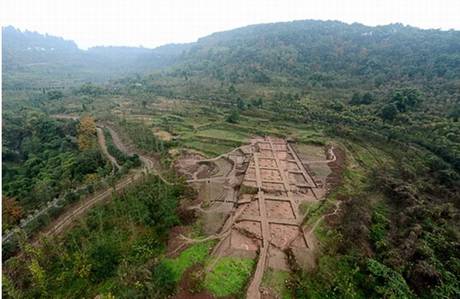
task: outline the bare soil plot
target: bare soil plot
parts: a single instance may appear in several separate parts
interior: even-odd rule
[[[298,206],[303,202],[318,201],[318,195],[324,194],[324,184],[317,184],[318,178],[312,176],[308,159],[314,159],[313,164],[322,159],[322,166],[328,167],[328,160],[322,148],[323,156],[319,157],[319,148],[308,148],[312,153],[299,155],[298,150],[285,140],[278,138],[253,138],[250,145],[238,148],[227,154],[207,160],[191,155],[182,157],[176,164],[180,171],[188,177],[189,183],[197,189],[202,204],[195,210],[202,215],[206,226],[215,228],[206,230],[211,237],[220,240],[212,253],[217,256],[232,256],[255,257],[259,260],[247,292],[247,298],[261,298],[260,284],[266,268],[277,270],[289,271],[288,256],[291,256],[298,266],[306,268],[314,266],[313,238],[311,234],[306,236],[302,226],[303,219]],[[223,192],[220,196],[217,191],[209,192],[210,187],[221,184]],[[219,202],[229,203],[226,210],[219,209]],[[207,172],[202,169],[203,165],[208,165]]]
[[[158,129],[155,129],[154,131],[154,135],[158,137],[159,139],[163,141],[167,141],[167,142],[172,140],[173,138],[172,134],[166,131]]]

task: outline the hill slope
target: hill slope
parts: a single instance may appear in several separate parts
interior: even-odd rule
[[[218,144],[222,134],[239,133],[265,135],[274,133],[287,137],[291,128],[302,129],[309,128],[313,132],[293,135],[295,141],[323,143],[327,139],[343,151],[345,159],[344,169],[324,203],[312,211],[313,216],[327,215],[331,203],[340,202],[340,211],[333,217],[325,217],[315,234],[320,238],[322,251],[316,271],[308,273],[297,270],[289,279],[289,287],[295,298],[453,298],[460,297],[460,70],[460,31],[421,30],[416,28],[398,25],[371,27],[355,24],[349,25],[339,22],[297,21],[285,23],[256,25],[210,35],[192,44],[164,46],[151,51],[110,48],[93,49],[86,52],[97,63],[101,60],[128,66],[143,65],[150,76],[129,76],[101,86],[87,85],[79,89],[66,91],[58,101],[47,95],[33,95],[21,104],[9,99],[6,108],[21,111],[26,104],[50,113],[94,114],[110,118],[115,114],[125,118],[142,120],[145,130],[132,131],[141,140],[153,129],[166,130],[178,137],[173,144],[181,149],[197,135],[200,127],[225,126],[228,131],[216,130],[211,141],[201,143],[199,148]],[[24,84],[26,74],[36,79],[39,74],[26,68],[21,72],[5,72]],[[77,66],[53,64],[58,72],[76,74]],[[6,126],[13,141],[20,138],[14,127]],[[62,52],[70,53],[72,47],[69,43]],[[73,60],[83,54],[68,54]],[[80,63],[81,70],[93,70]],[[116,63],[120,54],[127,58]]]
[[[73,86],[90,81],[103,82],[115,78],[136,73],[141,74],[154,69],[171,64],[184,46],[179,44],[161,48],[157,51],[151,49],[130,47],[93,47],[86,51],[78,48],[75,42],[48,35],[44,35],[34,32],[18,30],[11,26],[2,28],[3,44],[2,48],[3,54],[2,58],[5,89],[57,86]]]

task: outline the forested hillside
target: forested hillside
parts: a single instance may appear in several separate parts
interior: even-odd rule
[[[21,31],[11,26],[2,27],[3,43],[2,47],[3,89],[21,89],[57,87],[64,88],[73,87],[86,82],[104,82],[108,80],[137,73],[142,74],[157,68],[171,64],[176,56],[182,52],[174,49],[182,49],[182,45],[171,45],[167,47],[160,47],[158,51],[146,48],[124,47],[93,47],[86,50],[80,50],[74,42],[50,35],[27,31]]]
[[[458,120],[460,116],[460,31],[423,30],[401,25],[370,27],[358,24],[348,25],[338,22],[306,21],[257,25],[211,35],[200,40],[181,56],[180,61],[173,66],[144,80],[144,87],[138,88],[166,95],[172,94],[187,97],[201,97],[218,100],[251,101],[265,100],[276,109],[286,108],[286,117],[292,117],[320,119],[328,123],[346,123],[356,125],[362,128],[368,126],[376,133],[393,137],[401,135],[431,150],[460,171],[459,154]],[[314,104],[302,111],[293,109],[301,96],[307,96]]]
[[[380,154],[360,158],[355,162],[362,167],[346,173],[343,186],[333,196],[346,202],[340,222],[330,225],[338,233],[330,243],[316,273],[298,274],[296,297],[332,298],[343,297],[387,297],[404,298],[416,295],[424,297],[454,297],[460,295],[459,266],[460,144],[460,31],[425,30],[399,25],[369,27],[357,24],[349,25],[338,22],[300,21],[252,26],[212,35],[201,39],[188,50],[174,66],[144,79],[141,86],[133,86],[131,79],[118,81],[118,86],[131,94],[157,94],[168,97],[212,101],[230,109],[228,121],[237,123],[239,114],[267,118],[273,122],[281,120],[320,126],[332,137],[377,150]],[[349,150],[353,152],[358,149],[350,144]]]
[[[3,113],[3,139],[2,143],[3,189],[4,202],[13,204],[19,212],[15,216],[5,210],[2,229],[6,230],[17,224],[22,217],[43,206],[49,201],[72,189],[84,184],[93,183],[109,174],[111,169],[102,156],[97,147],[94,120],[80,122],[71,120],[63,121],[52,119],[37,111],[27,110],[20,112],[16,110],[14,114],[10,111]]]
[[[201,72],[216,79],[239,83],[249,80],[260,83],[281,82],[285,79],[290,79],[290,85],[303,84],[314,82],[327,87],[345,87],[359,83],[359,79],[366,78],[367,84],[377,86],[400,80],[458,79],[460,75],[460,33],[456,31],[422,30],[398,24],[374,27],[370,27],[359,24],[347,25],[341,22],[295,21],[294,22],[257,25],[210,35],[199,40],[183,58],[192,72]]]

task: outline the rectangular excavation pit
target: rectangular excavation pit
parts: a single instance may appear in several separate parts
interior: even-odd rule
[[[268,159],[260,158],[258,160],[259,167],[268,167],[273,168],[277,167],[276,161],[272,159]]]
[[[238,230],[241,233],[246,236],[251,237],[258,239],[262,239],[262,234],[261,223],[257,221],[251,221],[246,220],[238,222],[234,225],[234,228]]]
[[[255,179],[256,177],[256,172],[255,168],[248,168],[246,171],[245,178],[251,179]]]
[[[310,195],[314,196],[313,195],[311,192],[311,188],[307,187],[304,187],[294,186],[294,184],[292,189],[294,189],[296,193],[301,194],[304,196],[306,195]]]
[[[277,159],[282,160],[286,160],[286,159],[288,155],[289,154],[285,151],[278,151],[276,152],[275,152]]]
[[[271,148],[269,143],[265,142],[259,142],[258,145],[259,149],[262,150],[270,150]]]
[[[233,256],[237,253],[242,253],[238,251],[245,251],[256,252],[258,249],[260,245],[260,240],[253,238],[250,237],[240,232],[239,230],[233,229],[231,232],[229,239],[229,252],[230,250],[229,254]]]
[[[270,227],[271,241],[272,244],[279,248],[284,248],[299,235],[299,228],[296,226],[280,224],[273,224],[273,223],[268,226]]]
[[[259,155],[260,153],[260,157],[264,158],[263,157],[273,158],[274,156],[273,157],[273,152],[270,150],[260,150]]]
[[[274,144],[286,144],[286,141],[284,139],[276,137],[271,137],[270,139],[273,145]]]
[[[286,144],[273,144],[273,149],[276,151],[287,151],[287,147]]]
[[[256,217],[260,216],[259,204],[258,200],[254,200],[247,204],[244,211],[242,215],[243,219],[245,217],[250,217],[254,216]]]
[[[286,219],[295,219],[295,216],[290,202],[288,201],[287,201],[265,200],[266,207],[267,217],[271,218]]]
[[[261,169],[260,172],[261,178],[262,180],[277,181],[281,181],[282,179],[279,171],[277,170],[265,169]]]
[[[306,185],[307,183],[307,182],[303,174],[301,173],[289,173],[289,181],[294,184],[299,185]]]

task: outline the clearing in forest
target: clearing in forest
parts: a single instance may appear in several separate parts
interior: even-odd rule
[[[212,267],[225,257],[249,258],[258,260],[247,290],[247,298],[258,298],[270,290],[262,290],[261,283],[266,269],[278,271],[290,271],[291,267],[288,262],[292,262],[303,268],[309,268],[314,264],[313,251],[316,246],[312,234],[304,232],[302,225],[304,218],[299,205],[314,203],[323,197],[325,192],[324,181],[315,179],[306,166],[305,155],[299,155],[295,147],[284,139],[265,137],[266,138],[252,138],[250,144],[239,147],[228,153],[213,159],[204,159],[198,154],[187,152],[176,162],[176,169],[188,178],[188,182],[193,185],[198,192],[198,203],[188,207],[197,211],[203,219],[203,232],[209,236],[205,239],[219,239],[212,252],[215,262],[208,265],[208,270],[212,272]],[[183,239],[191,243],[197,241],[183,236]],[[323,167],[328,168],[327,163],[323,163]],[[334,155],[331,149],[328,156]],[[321,162],[316,159],[312,163]],[[322,159],[326,162],[332,161]]]

